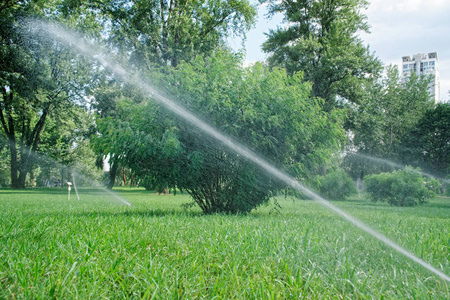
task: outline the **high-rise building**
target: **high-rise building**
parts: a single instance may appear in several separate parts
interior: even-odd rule
[[[440,86],[438,64],[437,54],[438,53],[434,52],[426,54],[418,54],[411,56],[413,57],[407,56],[402,57],[402,78],[408,78],[411,74],[413,72],[420,76],[426,76],[433,75],[433,79],[430,85],[429,90],[431,97],[435,100],[435,104],[436,103],[440,102]]]

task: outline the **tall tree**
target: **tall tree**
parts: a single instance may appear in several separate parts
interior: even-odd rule
[[[424,116],[425,112],[433,106],[433,102],[428,91],[428,86],[430,83],[430,78],[421,78],[417,75],[413,73],[408,79],[404,80],[400,78],[397,66],[388,66],[386,70],[386,76],[382,79],[373,81],[366,86],[366,95],[363,102],[359,105],[353,105],[348,111],[348,116],[346,125],[346,129],[351,133],[352,139],[350,145],[353,151],[363,154],[390,160],[394,162],[401,162],[401,142],[411,131],[418,123],[420,119]],[[356,158],[357,164],[364,163],[364,159],[362,160]],[[354,162],[353,157],[349,156],[350,160]],[[359,170],[365,167],[358,166]],[[362,177],[365,175],[357,175]]]
[[[107,185],[107,189],[112,189],[115,183],[117,172],[120,168],[120,166],[124,166],[124,151],[121,143],[122,141],[113,133],[118,130],[126,130],[126,127],[118,126],[120,120],[128,118],[122,114],[124,110],[121,106],[123,102],[127,102],[136,104],[142,102],[142,96],[137,92],[135,88],[128,85],[122,85],[121,83],[104,78],[103,82],[94,90],[95,101],[93,106],[96,111],[96,122],[99,135],[92,140],[93,147],[98,156],[99,160],[103,161],[107,160],[109,164],[109,181]]]
[[[0,8],[0,116],[1,128],[7,138],[10,155],[11,175],[11,185],[15,188],[24,188],[27,173],[31,170],[33,163],[33,154],[38,148],[48,116],[83,102],[82,92],[85,88],[83,81],[79,75],[83,74],[86,70],[77,63],[72,54],[53,42],[25,34],[30,30],[25,25],[28,17],[47,16],[49,10],[56,11],[56,3],[47,4],[43,1],[6,1]]]
[[[242,35],[253,25],[256,15],[256,9],[246,0],[237,0],[233,1],[225,0],[208,1],[204,0],[163,0],[159,1],[147,0],[130,1],[126,0],[103,0],[101,8],[106,17],[109,34],[109,39],[115,46],[131,52],[131,59],[136,66],[145,67],[149,63],[160,65],[168,65],[175,66],[182,60],[189,61],[198,54],[207,55],[217,48],[224,41],[224,37],[230,34]]]
[[[101,0],[97,2],[102,15],[109,45],[122,53],[127,53],[125,59],[129,60],[130,65],[145,72],[157,67],[165,68],[169,66],[175,67],[182,61],[191,61],[198,55],[206,56],[210,55],[216,50],[224,47],[224,40],[229,35],[243,35],[253,25],[256,15],[256,9],[246,0],[231,1],[225,0],[216,1],[196,0],[191,1],[179,0],[164,0],[160,1],[146,0],[131,1],[121,0]],[[131,101],[139,102],[139,97],[128,90],[124,90],[117,82],[105,80],[102,87],[96,89],[96,108],[102,112],[98,114],[98,119],[108,118],[109,122],[116,117],[121,118],[117,114],[116,108],[117,101],[127,98]],[[96,139],[95,148],[100,156],[109,156],[110,168],[110,179],[109,188],[114,186],[116,171],[122,163],[123,152],[104,152],[118,149],[104,139]],[[98,130],[106,130],[102,124]]]
[[[66,106],[65,110],[59,110],[55,113],[50,114],[46,122],[45,129],[42,133],[36,163],[41,175],[39,179],[41,184],[50,178],[53,174],[62,180],[65,179],[70,182],[73,174],[87,175],[86,181],[99,179],[98,173],[101,172],[95,166],[95,156],[89,142],[94,132],[94,118],[93,113],[87,112],[85,108],[78,106]],[[82,183],[79,178],[77,184]]]
[[[444,178],[450,174],[450,103],[442,103],[433,108],[428,110],[414,127],[405,135],[399,148],[401,155],[401,159],[404,163],[423,168],[427,172],[434,174],[439,177]]]
[[[281,66],[287,69],[290,74],[300,70],[304,72],[306,80],[313,83],[313,96],[320,97],[326,101],[326,109],[331,110],[336,104],[339,99],[345,99],[351,102],[359,103],[364,93],[363,84],[367,79],[368,75],[378,74],[381,67],[380,61],[371,54],[368,47],[364,46],[357,33],[363,31],[367,32],[369,28],[365,15],[361,12],[369,3],[365,0],[260,0],[269,5],[269,14],[283,13],[288,26],[272,30],[268,34],[268,39],[263,45],[263,51],[270,53],[269,62],[271,66]]]

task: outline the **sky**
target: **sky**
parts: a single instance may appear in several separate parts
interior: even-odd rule
[[[450,81],[450,0],[368,0],[372,3],[364,13],[368,16],[367,22],[371,26],[369,34],[360,31],[359,36],[375,55],[385,64],[401,65],[402,57],[422,53],[437,52],[440,77],[440,95],[441,101],[449,101]],[[244,44],[247,63],[264,60],[267,56],[261,50],[261,45],[266,39],[265,34],[271,29],[275,29],[279,26],[283,26],[283,16],[279,15],[267,20],[265,6],[258,6],[258,20],[256,26],[247,35],[247,39]],[[230,40],[230,44],[235,50],[243,48],[241,40]]]

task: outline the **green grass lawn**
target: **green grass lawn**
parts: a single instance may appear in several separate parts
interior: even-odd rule
[[[117,192],[134,206],[129,207],[100,190],[81,189],[79,201],[72,192],[69,202],[66,189],[30,189],[19,191],[5,189],[0,191],[0,299],[33,298],[151,299],[366,299],[450,299],[449,284],[415,263],[397,253],[313,201],[278,198],[283,209],[276,211],[273,205],[263,207],[248,215],[229,216],[223,215],[202,215],[198,207],[186,210],[180,205],[189,201],[188,195],[157,195],[141,189],[117,189]],[[427,205],[409,208],[396,208],[380,203],[373,203],[355,196],[351,201],[334,203],[373,227],[446,274],[450,274],[450,198],[437,198]]]

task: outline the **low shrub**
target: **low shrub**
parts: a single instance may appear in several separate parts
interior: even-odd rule
[[[324,176],[318,176],[319,186],[319,191],[326,197],[330,199],[337,200],[345,200],[346,197],[357,192],[356,188],[351,178],[349,178],[345,171],[339,168],[337,171],[331,172]]]
[[[439,184],[438,180],[428,179],[420,175],[420,169],[407,168],[403,170],[398,170],[391,173],[383,173],[367,176],[364,180],[366,191],[373,202],[381,201],[382,202],[386,201],[393,206],[413,206],[425,203],[436,195],[434,191]]]

